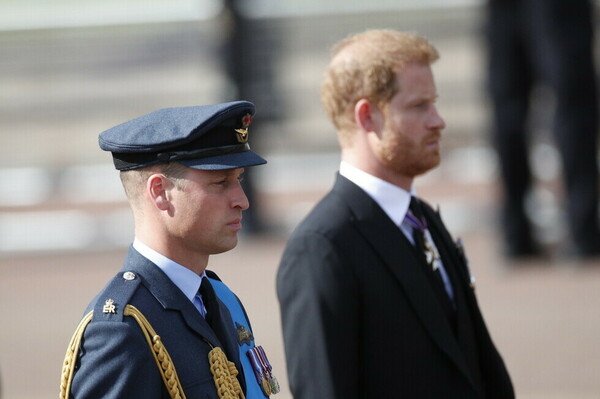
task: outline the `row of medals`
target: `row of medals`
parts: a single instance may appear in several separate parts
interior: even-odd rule
[[[272,367],[269,362],[262,346],[257,346],[250,349],[248,353],[249,358],[256,373],[257,379],[260,379],[260,385],[266,396],[279,393],[280,391],[280,386],[276,378],[272,374]]]

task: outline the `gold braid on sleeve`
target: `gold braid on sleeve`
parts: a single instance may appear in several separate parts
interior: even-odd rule
[[[162,378],[169,393],[171,399],[186,399],[174,365],[166,348],[147,319],[138,309],[131,305],[126,305],[123,315],[133,317],[140,327],[153,355]],[[246,399],[237,378],[238,372],[234,363],[229,361],[220,347],[213,347],[209,344],[212,348],[208,356],[211,373],[220,399]],[[62,369],[59,399],[68,399],[73,378],[75,365],[84,331],[92,319],[93,312],[88,312],[81,321],[74,332],[67,349]]]

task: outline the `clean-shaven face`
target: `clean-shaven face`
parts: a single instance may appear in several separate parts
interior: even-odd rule
[[[225,252],[237,246],[237,234],[242,227],[242,211],[248,209],[249,202],[241,186],[241,177],[244,171],[242,168],[222,171],[207,171],[188,168],[183,189],[172,191],[174,207],[174,213],[172,223],[170,223],[171,243],[180,246],[183,251],[209,255]]]

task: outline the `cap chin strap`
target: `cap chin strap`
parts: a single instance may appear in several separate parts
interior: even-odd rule
[[[132,305],[126,305],[123,315],[133,317],[140,327],[150,348],[164,383],[172,399],[185,399],[186,397],[181,386],[175,367],[171,358],[159,335],[155,331],[142,313]],[[217,391],[220,399],[246,399],[236,376],[238,372],[234,363],[227,360],[223,351],[218,347],[214,347],[209,343],[212,349],[209,353],[209,363]],[[87,326],[92,321],[93,311],[85,315],[75,330],[67,349],[62,369],[59,399],[68,399],[73,379],[75,366],[83,335]]]

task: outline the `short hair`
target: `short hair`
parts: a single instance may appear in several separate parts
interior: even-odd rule
[[[350,36],[336,43],[332,49],[332,57],[321,86],[321,99],[323,107],[336,128],[341,145],[350,144],[352,139],[349,132],[354,120],[353,115],[354,106],[359,99],[367,99],[382,107],[386,105],[399,89],[396,74],[402,71],[407,63],[419,63],[429,65],[439,58],[437,50],[427,39],[416,34],[389,30],[368,30],[361,33]]]
[[[173,183],[178,190],[183,190],[185,186],[185,181],[184,177],[188,168],[177,162],[170,162],[168,163],[163,163],[141,168],[130,170],[120,172],[120,178],[124,188],[127,197],[132,207],[139,206],[139,202],[145,187],[147,179],[154,173],[161,173]]]

